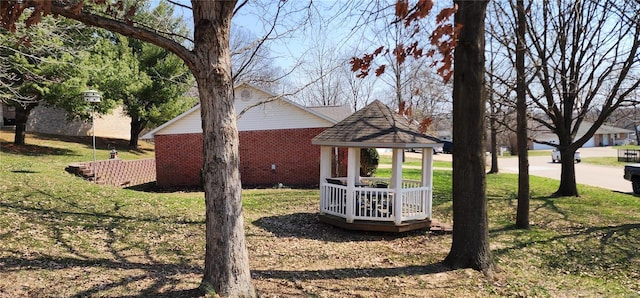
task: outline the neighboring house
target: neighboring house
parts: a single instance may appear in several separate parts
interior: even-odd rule
[[[235,87],[235,109],[238,114],[243,113],[238,120],[240,165],[241,180],[244,186],[273,186],[281,184],[288,186],[309,186],[318,184],[319,170],[320,147],[311,143],[311,139],[347,116],[351,113],[349,106],[308,108],[248,84],[244,83]],[[154,140],[155,145],[157,184],[162,187],[183,186],[198,186],[201,182],[201,171],[203,160],[203,145],[200,106],[198,105],[146,134],[141,138]]]
[[[595,133],[582,147],[613,146],[628,144],[632,138],[633,130],[610,126],[606,125],[602,125]],[[555,134],[548,132],[536,132],[532,132],[530,137],[537,140],[544,141],[556,144],[558,143],[558,139]],[[575,140],[585,135],[589,127],[591,127],[593,123],[584,121],[580,127],[576,135]],[[550,149],[554,147],[548,145],[534,142],[529,145],[530,149],[538,150],[541,149]]]
[[[2,122],[0,122],[0,127],[4,126],[15,125],[15,107],[7,105],[4,103],[0,102],[0,117],[2,118]]]
[[[67,121],[66,116],[66,112],[60,109],[38,105],[31,113],[27,122],[27,131],[49,134],[72,136],[92,136],[92,125],[91,120],[85,121],[73,120],[75,121]],[[123,139],[129,140],[130,136],[130,128],[131,118],[123,114],[123,106],[118,106],[108,114],[104,115],[95,115],[94,123],[95,135],[99,137]]]
[[[26,131],[39,133],[72,136],[92,136],[92,124],[90,120],[86,121],[81,121],[77,120],[71,121],[67,121],[66,112],[61,109],[39,105],[30,114],[26,126]],[[95,115],[95,135],[99,137],[126,139],[130,139],[130,117],[124,115],[122,106],[118,106],[107,115]],[[11,126],[15,125],[15,108],[0,102],[0,115],[4,119],[0,126]]]

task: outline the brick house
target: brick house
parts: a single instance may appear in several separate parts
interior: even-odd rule
[[[240,170],[243,186],[273,186],[281,183],[287,186],[309,186],[318,184],[320,150],[319,146],[311,144],[311,139],[326,129],[348,116],[351,112],[348,106],[318,107],[313,108],[305,107],[284,98],[278,97],[254,86],[244,83],[235,87],[236,100],[235,107],[237,114],[242,113],[237,122],[239,137]],[[162,187],[187,186],[196,186],[201,184],[200,176],[203,160],[203,145],[200,106],[198,105],[146,134],[141,138],[154,140],[155,145],[157,184]]]

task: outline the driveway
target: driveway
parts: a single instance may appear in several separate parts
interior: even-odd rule
[[[590,164],[582,162],[575,165],[576,173],[576,183],[595,186],[618,192],[633,194],[630,182],[623,179],[623,168],[620,166],[603,166]],[[529,156],[529,175],[544,177],[559,180],[560,180],[561,168],[561,164],[551,162],[551,153],[548,149],[548,155],[542,156]],[[592,157],[617,157],[617,149],[613,147],[597,147],[593,148],[580,148],[581,158]],[[501,157],[498,161],[499,171],[503,173],[518,173],[518,161],[517,157]],[[438,154],[434,156],[434,160],[451,161],[451,154]],[[490,165],[490,157],[487,157],[487,164]]]

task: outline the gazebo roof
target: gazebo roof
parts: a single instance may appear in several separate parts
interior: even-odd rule
[[[411,125],[409,121],[404,117],[394,112],[380,101],[376,100],[333,126],[327,129],[312,139],[312,143],[316,145],[321,145],[343,147],[366,147],[389,148],[423,148],[434,147],[440,143],[439,139],[420,133],[415,125]]]

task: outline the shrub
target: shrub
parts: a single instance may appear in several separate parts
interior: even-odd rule
[[[375,148],[365,148],[361,150],[360,157],[360,176],[365,177],[371,177],[375,172],[379,163],[379,154]]]

